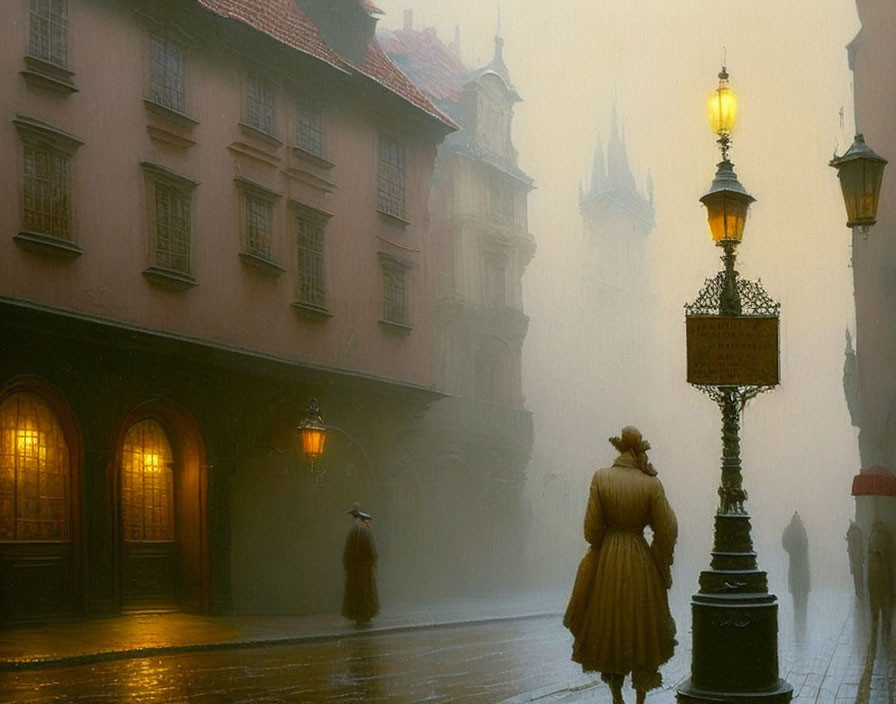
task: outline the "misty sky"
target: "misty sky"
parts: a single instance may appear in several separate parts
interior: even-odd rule
[[[845,328],[854,331],[849,233],[835,172],[826,163],[850,144],[854,132],[850,74],[845,47],[859,29],[854,0],[832,0],[821,7],[816,0],[754,0],[749,3],[646,0],[502,0],[500,10],[505,59],[523,101],[515,109],[514,136],[521,167],[534,178],[537,188],[529,198],[529,225],[539,249],[524,278],[525,308],[532,321],[524,352],[524,388],[536,421],[536,456],[530,469],[535,495],[549,456],[584,496],[592,469],[613,459],[606,438],[620,427],[589,428],[588,398],[571,395],[581,381],[581,369],[570,378],[563,341],[587,343],[589,311],[571,277],[580,260],[582,225],[577,202],[579,184],[588,177],[595,144],[608,138],[612,105],[615,100],[635,178],[642,184],[650,171],[655,188],[656,227],[647,242],[652,290],[660,302],[657,345],[666,352],[655,360],[669,388],[637,390],[644,416],[619,420],[639,424],[653,445],[652,458],[679,513],[694,513],[689,546],[698,556],[708,549],[719,475],[720,423],[717,406],[685,383],[684,303],[693,301],[706,278],[718,272],[720,251],[711,243],[699,197],[707,191],[720,156],[705,118],[705,99],[715,87],[723,56],[741,104],[731,157],[741,182],[755,198],[737,264],[746,279],[760,278],[770,295],[781,302],[781,387],[748,404],[741,431],[745,481],[761,563],[776,588],[781,586],[780,535],[794,509],[799,509],[809,530],[813,560],[845,575],[844,533],[854,508],[849,485],[859,466],[856,432],[850,425],[841,385]],[[384,13],[380,27],[400,28],[404,8],[414,8],[414,27],[434,26],[447,44],[459,25],[462,57],[468,66],[484,65],[491,59],[500,3],[478,0],[376,0]],[[576,516],[569,539],[580,540],[580,518]],[[688,590],[696,576],[684,574]],[[609,403],[594,394],[592,404]]]

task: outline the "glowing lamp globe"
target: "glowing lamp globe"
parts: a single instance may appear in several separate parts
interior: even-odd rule
[[[304,419],[299,423],[298,428],[301,437],[303,453],[312,463],[322,456],[324,451],[327,433],[327,429],[320,416],[320,412],[316,399],[312,399],[309,404],[308,413]]]
[[[724,66],[719,74],[719,86],[710,96],[708,100],[708,117],[713,132],[721,137],[729,135],[734,130],[737,114],[737,96],[728,83],[728,75]]]
[[[831,160],[830,165],[837,169],[847,213],[847,226],[851,228],[858,227],[865,233],[876,221],[883,170],[888,161],[878,155],[866,145],[862,134],[857,134],[854,142],[844,154]]]
[[[736,244],[741,241],[749,206],[755,200],[739,182],[731,164],[727,159],[718,164],[717,172],[709,190],[700,200],[706,207],[711,236],[715,243],[720,246],[730,242]]]

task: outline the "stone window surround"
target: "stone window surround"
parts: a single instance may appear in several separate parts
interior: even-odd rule
[[[332,316],[327,306],[328,293],[327,288],[326,265],[326,228],[332,214],[300,202],[290,201],[290,208],[291,221],[296,225],[295,239],[296,257],[296,299],[292,304],[298,311],[312,318],[325,319]],[[300,259],[301,244],[299,240],[298,222],[305,222],[319,229],[321,236],[320,264],[321,284],[323,301],[319,303],[302,299],[298,286],[301,272]]]
[[[171,38],[168,32],[151,30],[149,40],[148,102],[183,118],[189,118],[187,110],[187,51],[182,43]],[[157,53],[160,49],[163,53],[164,62],[161,75],[157,69]],[[180,66],[175,66],[175,71],[171,70],[172,52],[177,52]]]
[[[378,251],[377,256],[380,263],[383,276],[382,291],[382,316],[379,322],[380,326],[389,332],[407,336],[412,331],[410,304],[412,300],[410,293],[411,282],[410,273],[416,266],[413,262],[383,251]],[[395,277],[402,283],[402,301],[390,300],[389,277]],[[395,304],[398,310],[390,311],[391,304]],[[396,311],[398,315],[393,315]]]
[[[409,224],[408,213],[407,147],[403,140],[389,132],[383,131],[378,134],[377,141],[377,161],[378,167],[377,190],[377,208],[378,212],[404,225]]]
[[[277,236],[278,222],[276,205],[282,194],[243,177],[235,177],[234,182],[239,191],[239,223],[240,245],[239,257],[244,264],[263,274],[274,277],[278,276],[285,271],[284,267],[278,262],[274,255],[277,245]],[[248,240],[248,198],[256,199],[267,204],[271,207],[270,249],[267,254],[250,248]]]
[[[69,198],[69,238],[63,238],[44,232],[39,232],[23,228],[14,238],[17,244],[30,251],[68,259],[74,258],[83,253],[76,243],[76,231],[71,194],[71,171],[67,174]],[[18,132],[22,143],[41,146],[64,154],[70,159],[84,142],[76,137],[56,127],[32,118],[17,114],[12,121]],[[24,224],[24,203],[22,203],[22,221]]]
[[[192,192],[199,183],[166,167],[150,162],[141,162],[146,182],[146,197],[149,235],[147,255],[151,263],[142,273],[147,280],[156,285],[173,290],[185,290],[197,285],[194,275],[195,263],[193,259]],[[156,184],[161,184],[179,192],[188,199],[189,220],[188,247],[188,270],[180,270],[159,264],[157,259],[156,202]]]

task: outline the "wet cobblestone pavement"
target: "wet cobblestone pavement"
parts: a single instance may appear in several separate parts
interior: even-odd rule
[[[610,704],[609,692],[594,673],[583,673],[569,659],[571,640],[555,610],[521,619],[519,612],[546,605],[543,598],[498,605],[444,605],[441,609],[386,616],[375,628],[359,632],[341,620],[329,617],[273,619],[192,617],[180,614],[161,614],[0,632],[0,654],[6,671],[0,672],[0,701],[34,704],[45,702],[449,702],[520,704],[534,701],[543,704],[591,702]],[[812,593],[808,632],[798,639],[792,629],[786,602],[781,604],[779,649],[780,675],[792,685],[796,704],[893,704],[896,687],[896,647],[880,638],[873,639],[870,619],[848,594]],[[690,634],[684,631],[676,656],[663,668],[665,687],[650,693],[648,704],[672,704],[677,685],[689,676]],[[35,662],[35,657],[59,657],[64,650],[68,665]],[[122,650],[130,633],[144,651]],[[690,620],[679,617],[680,627]]]

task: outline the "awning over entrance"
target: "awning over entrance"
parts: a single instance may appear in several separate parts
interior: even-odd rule
[[[896,496],[896,478],[890,470],[880,465],[875,465],[861,470],[859,474],[854,476],[852,487],[852,496]]]

